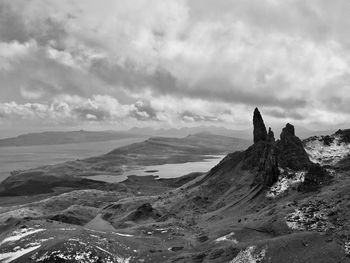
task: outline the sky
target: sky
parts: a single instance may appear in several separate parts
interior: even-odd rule
[[[102,129],[126,129],[134,126],[175,127],[213,125],[236,129],[244,129],[251,126],[253,109],[258,106],[266,121],[273,126],[288,122],[314,130],[350,127],[350,1],[344,0],[130,0],[0,0],[0,132],[14,133],[37,130]]]

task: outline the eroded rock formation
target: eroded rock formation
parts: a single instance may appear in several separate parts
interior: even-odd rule
[[[302,143],[302,142],[295,134],[295,129],[293,125],[287,123],[280,136],[280,140],[277,141],[278,155],[278,162],[281,167],[285,168],[289,168],[295,170],[301,170],[310,168],[311,163]]]
[[[265,141],[267,137],[267,133],[265,124],[259,111],[258,108],[255,108],[253,118],[253,122],[254,128],[253,132],[254,138],[254,143],[256,143],[260,141]]]
[[[243,169],[253,169],[257,171],[256,179],[254,180],[254,184],[260,184],[267,187],[271,186],[278,181],[279,175],[279,168],[287,169],[291,169],[295,171],[306,170],[304,171],[315,170],[314,165],[310,160],[305,150],[301,140],[295,135],[295,129],[293,125],[287,122],[280,135],[280,140],[275,141],[274,133],[270,127],[267,133],[262,116],[257,108],[254,111],[253,121],[254,129],[254,144],[244,152],[245,158],[244,156]],[[311,175],[313,182],[315,178]],[[311,171],[308,175],[314,174]]]
[[[275,142],[274,132],[270,129],[272,128],[270,126],[269,129],[267,136],[267,141],[270,142]]]
[[[265,186],[270,186],[274,184],[278,179],[279,172],[278,167],[278,163],[277,150],[273,131],[269,128],[268,134],[262,117],[257,107],[254,112],[253,120],[254,130],[254,144],[245,151],[245,158],[243,167],[246,169],[257,169],[257,174],[255,180],[255,184],[261,184]]]

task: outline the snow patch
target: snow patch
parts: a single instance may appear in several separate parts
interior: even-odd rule
[[[297,209],[294,212],[290,213],[287,217],[286,223],[289,228],[295,230],[305,230],[305,228],[303,224],[301,223],[306,221],[306,218],[301,210]]]
[[[260,251],[257,250],[256,246],[249,246],[251,247],[247,247],[245,250],[241,250],[235,258],[228,262],[231,263],[260,263],[265,257],[266,253],[266,249],[263,249]]]
[[[233,238],[235,234],[236,233],[232,232],[224,236],[220,237],[215,240],[215,242],[227,241],[232,242],[235,244],[238,244],[238,241],[234,238]]]
[[[46,251],[42,256],[35,258],[37,257],[33,257],[31,258],[35,260],[35,262],[41,262],[51,260],[56,262],[62,260],[71,262],[72,261],[76,262],[93,263],[101,260],[100,256],[95,255],[94,256],[92,251],[69,251],[63,252],[60,250],[57,251],[48,252]],[[130,256],[129,258],[125,258],[118,256],[117,256],[106,250],[100,247],[96,246],[94,247],[107,254],[107,256],[103,258],[101,262],[108,263],[130,263]],[[69,254],[66,253],[68,252]]]
[[[125,237],[133,237],[133,235],[120,233],[116,232],[112,232],[113,234]]]
[[[24,228],[18,231],[14,231],[11,236],[8,237],[1,241],[0,245],[8,242],[12,242],[17,241],[27,236],[32,235],[39,232],[45,231],[45,229],[38,229],[28,228]]]
[[[346,241],[348,242],[345,242],[344,246],[345,254],[348,256],[350,256],[350,241]]]
[[[296,209],[291,213],[287,215],[286,219],[286,223],[289,228],[295,230],[301,230],[324,232],[334,227],[332,223],[329,221],[325,211],[312,206],[305,206],[300,209]]]
[[[60,231],[72,231],[76,230],[76,228],[59,228]]]
[[[328,145],[325,145],[323,141],[321,136],[317,136],[310,139],[306,141],[305,145],[305,149],[308,154],[311,161],[323,165],[334,165],[344,158],[349,155],[350,151],[350,144],[346,144],[345,142],[341,142],[341,138],[338,134],[334,136],[331,136],[335,139]]]
[[[278,181],[272,186],[266,194],[267,198],[274,198],[278,196],[287,191],[290,187],[301,183],[304,182],[305,178],[306,171],[300,171],[296,172],[289,169],[284,170],[283,168],[279,168],[280,172],[280,175]]]
[[[29,247],[22,249],[16,249],[16,250],[12,252],[8,252],[0,254],[0,262],[3,263],[8,263],[13,261],[18,258],[35,250],[39,248],[40,246],[41,245],[37,245],[35,246]]]
[[[129,263],[131,258],[130,257],[128,258],[124,258],[117,256],[116,256],[110,252],[100,247],[97,246],[95,247],[108,254],[109,254],[114,257],[114,260],[116,260],[116,263]]]

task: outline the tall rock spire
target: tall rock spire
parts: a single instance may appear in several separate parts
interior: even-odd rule
[[[255,108],[254,113],[253,120],[254,132],[253,130],[254,139],[254,143],[258,142],[259,141],[265,141],[267,138],[267,132],[266,127],[263,120],[258,108]]]

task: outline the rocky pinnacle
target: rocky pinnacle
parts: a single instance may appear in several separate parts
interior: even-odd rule
[[[254,132],[253,130],[254,139],[254,143],[256,143],[260,141],[265,141],[267,137],[267,132],[266,127],[263,120],[258,108],[255,108],[254,113],[253,120]]]

